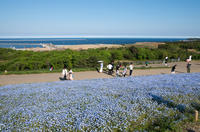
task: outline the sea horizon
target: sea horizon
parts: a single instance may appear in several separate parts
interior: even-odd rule
[[[174,42],[186,40],[186,38],[3,38],[5,39],[0,38],[0,48],[31,48],[42,47],[42,44],[46,44],[61,45],[88,45],[107,44],[113,44],[117,45],[130,44],[134,44],[138,42]]]
[[[129,35],[84,35],[86,36],[82,35],[17,35],[9,36],[3,35],[5,36],[0,36],[0,39],[25,39],[25,38],[29,39],[34,38],[32,39],[37,38],[43,39],[48,38],[53,38],[51,39],[56,38],[200,38],[200,36],[193,36],[195,35],[187,36],[183,36],[179,35],[175,36],[161,36],[157,35],[151,36],[141,36],[137,35],[139,36]]]

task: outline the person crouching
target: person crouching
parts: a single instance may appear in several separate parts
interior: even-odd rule
[[[177,65],[174,65],[171,70],[171,74],[175,74],[175,70]]]

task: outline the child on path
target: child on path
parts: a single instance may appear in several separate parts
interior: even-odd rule
[[[127,68],[125,64],[125,66],[122,74],[125,78],[127,72]]]
[[[69,78],[67,79],[72,80],[73,80],[73,73],[71,68],[69,71]]]

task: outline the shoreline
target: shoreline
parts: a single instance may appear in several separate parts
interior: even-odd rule
[[[90,49],[107,48],[113,48],[128,47],[132,46],[139,47],[156,48],[158,48],[158,45],[165,44],[164,42],[135,42],[137,43],[125,44],[83,44],[77,45],[79,44],[75,45],[62,45],[46,44],[38,44],[36,45],[40,45],[43,47],[41,48],[42,47],[26,48],[14,48],[12,49],[18,50],[33,51],[37,52],[38,51],[45,51],[60,50],[64,50],[68,49],[73,50],[86,50]]]
[[[49,45],[42,48],[38,47],[34,48],[30,48],[18,49],[16,50],[20,50],[35,51],[45,51],[60,50],[64,50],[68,49],[73,50],[85,50],[90,49],[105,48],[119,48],[124,46],[120,44],[82,44],[80,45]],[[132,45],[134,44],[129,44]]]

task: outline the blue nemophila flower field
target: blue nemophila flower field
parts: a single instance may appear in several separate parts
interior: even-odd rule
[[[108,131],[117,128],[124,131],[132,123],[139,125],[145,124],[149,120],[160,115],[167,117],[173,113],[185,111],[188,108],[192,108],[191,103],[199,97],[200,93],[200,73],[193,73],[191,74],[161,75],[134,77],[120,78],[87,80],[75,81],[64,81],[48,83],[23,84],[15,85],[8,85],[0,87],[0,129],[4,131],[17,130],[31,130],[35,131],[40,130],[79,130]],[[183,115],[180,120],[185,118]]]

